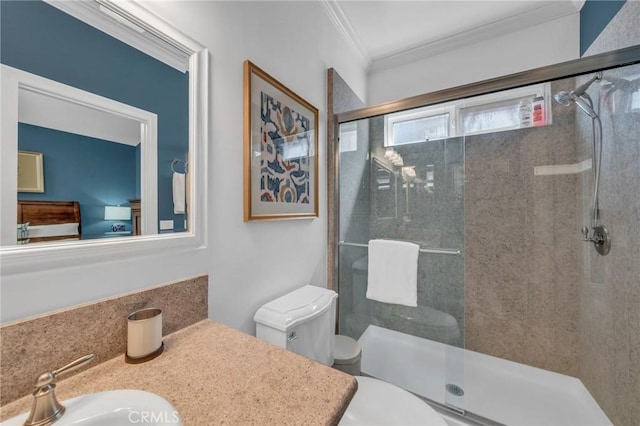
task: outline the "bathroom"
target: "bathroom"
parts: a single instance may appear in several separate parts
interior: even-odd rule
[[[147,6],[158,15],[205,46],[210,54],[207,84],[210,96],[206,148],[203,152],[204,171],[201,198],[203,220],[199,229],[199,244],[178,251],[166,246],[149,246],[147,255],[123,256],[112,253],[84,262],[62,257],[60,262],[13,271],[2,270],[2,319],[4,323],[204,274],[209,275],[208,317],[246,333],[255,334],[254,314],[261,305],[278,296],[308,283],[325,287],[331,280],[334,247],[328,245],[327,235],[330,219],[327,213],[332,193],[327,180],[328,147],[327,68],[334,68],[366,105],[373,105],[575,59],[580,56],[578,44],[578,13],[523,29],[507,36],[496,36],[434,54],[430,59],[395,67],[380,67],[367,73],[364,59],[343,37],[326,15],[325,3],[217,2],[151,2]],[[242,161],[242,63],[247,59],[257,64],[319,108],[319,155],[320,177],[319,217],[315,219],[245,223],[242,219],[243,180]],[[630,361],[618,357],[618,364],[600,361],[634,351],[618,352],[615,348],[632,346],[634,341],[591,344],[607,353],[592,353],[593,370],[607,378],[604,399],[607,406],[638,406],[638,372]],[[628,304],[629,315],[624,316],[616,301],[607,299],[608,287],[591,285],[586,290],[603,297],[588,298],[586,293],[576,294],[586,305],[573,304],[570,309],[587,309],[589,303],[612,324],[637,324],[637,312]],[[637,16],[637,3],[628,1],[602,34],[603,49],[609,50],[638,44],[638,34],[623,28]],[[479,339],[477,345],[497,346],[506,340],[492,341],[502,333],[512,333],[525,344],[538,344],[525,333],[506,327],[506,319],[500,324],[491,324],[492,318],[483,316],[484,324],[474,331],[472,322],[466,325],[467,338]],[[283,15],[297,17],[271,33],[273,46],[289,46],[268,48],[255,40],[263,40],[268,18],[285,23]],[[602,338],[611,338],[604,324],[583,322],[582,329],[598,331]],[[490,300],[466,301],[490,307],[493,298],[509,295],[494,291],[477,295]],[[623,420],[606,411],[613,424],[633,424],[639,413],[632,412]],[[421,76],[428,62],[439,64],[427,79]],[[609,284],[624,267],[609,270],[604,282]],[[627,303],[637,302],[637,286],[628,290]],[[616,378],[625,368],[633,374],[621,384]],[[629,246],[629,259],[637,258],[637,244]],[[298,52],[301,59],[292,63],[290,51]],[[296,244],[282,244],[274,251],[274,242],[296,241]],[[610,173],[616,169],[607,165],[602,173]],[[514,347],[502,347],[505,357]],[[353,105],[336,112],[344,112],[362,105]],[[631,41],[617,40],[619,35],[630,37]],[[466,151],[467,168],[473,159]],[[545,342],[551,352],[556,342]],[[466,182],[465,195],[470,190],[471,182]],[[509,52],[509,61],[504,61],[504,52]],[[515,48],[522,45],[532,45],[529,49]],[[581,275],[571,277],[575,285]],[[560,362],[554,355],[549,362]],[[474,209],[464,206],[467,214]],[[580,312],[571,312],[575,319]],[[482,346],[473,350],[486,351]]]

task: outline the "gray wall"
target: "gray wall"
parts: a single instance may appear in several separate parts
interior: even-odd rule
[[[580,369],[579,376],[615,425],[640,425],[640,200],[637,192],[640,179],[640,111],[631,112],[626,103],[630,95],[619,90],[611,94],[597,87],[590,91],[595,103],[599,104],[603,127],[603,154],[599,198],[601,221],[612,234],[611,252],[606,256],[598,255],[591,244],[583,244],[581,248],[581,293],[579,302],[581,325],[579,337]],[[582,224],[589,225],[592,199],[592,174],[585,174],[579,182],[581,219]],[[578,114],[578,138],[580,157],[590,158],[592,141],[591,122],[585,114]],[[605,72],[604,77],[637,77],[640,72],[640,64]]]
[[[534,166],[575,164],[575,109],[556,104],[552,106],[553,125],[466,137],[465,236],[466,253],[465,274],[466,320],[466,347],[475,351],[574,376],[578,374],[578,279],[577,256],[579,245],[576,211],[576,175],[534,176]],[[574,88],[573,79],[552,84],[552,93]]]
[[[605,257],[598,256],[590,245],[581,246],[581,284],[580,313],[581,325],[579,339],[580,363],[580,378],[614,424],[627,426],[640,425],[640,197],[638,187],[640,180],[640,112],[630,112],[624,108],[625,98],[621,91],[607,97],[609,101],[601,102],[604,93],[593,89],[589,92],[600,107],[604,130],[604,150],[602,171],[600,204],[602,221],[613,235],[611,253]],[[628,1],[591,46],[586,54],[590,55],[639,44],[640,2]],[[578,147],[580,158],[590,158],[591,123],[581,114],[578,125]],[[582,221],[587,224],[591,193],[590,177],[586,174],[580,182]],[[640,65],[604,72],[605,77],[637,76],[640,72]]]

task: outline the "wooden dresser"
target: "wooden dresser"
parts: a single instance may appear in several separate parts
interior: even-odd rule
[[[141,235],[141,199],[129,199],[132,215],[132,235]]]

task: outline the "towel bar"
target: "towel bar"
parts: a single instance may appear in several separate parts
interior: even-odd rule
[[[451,249],[429,248],[420,248],[418,252],[423,253],[436,254],[449,255],[460,256],[462,251],[455,249]],[[368,244],[357,243],[353,243],[342,241],[338,241],[338,245],[358,247],[368,248]]]

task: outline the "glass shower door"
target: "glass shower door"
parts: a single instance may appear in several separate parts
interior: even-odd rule
[[[435,402],[463,409],[463,359],[455,348],[463,348],[464,342],[464,137],[452,137],[455,117],[448,105],[346,122],[340,125],[340,151],[339,190],[340,194],[339,301],[339,332],[359,340],[363,348],[362,372],[397,385]],[[420,246],[417,264],[417,303],[415,307],[370,300],[366,296],[369,277],[368,243],[372,238],[411,242]]]

